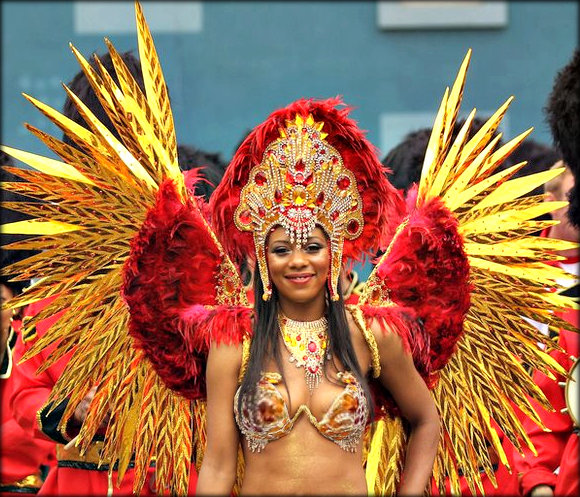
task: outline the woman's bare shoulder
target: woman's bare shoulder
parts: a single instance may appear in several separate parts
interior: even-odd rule
[[[225,373],[232,372],[236,373],[240,371],[242,364],[244,346],[240,343],[233,343],[229,344],[224,342],[218,343],[214,341],[211,344],[208,356],[208,366],[210,365],[221,369]]]

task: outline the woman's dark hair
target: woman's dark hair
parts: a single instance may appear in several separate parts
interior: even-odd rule
[[[262,300],[263,286],[259,271],[254,272],[254,315],[253,334],[251,342],[249,358],[246,371],[240,387],[240,393],[238,397],[238,409],[241,413],[241,400],[247,394],[251,394],[261,376],[266,358],[273,357],[283,378],[284,370],[279,343],[279,327],[277,317],[278,312],[276,287],[272,287],[272,297],[267,301]],[[339,370],[334,360],[338,359],[346,371],[352,372],[362,386],[368,403],[370,416],[373,416],[372,399],[368,385],[358,362],[351,339],[342,292],[339,280],[338,287],[339,301],[332,301],[327,287],[328,350],[332,355],[332,362],[337,372]],[[289,402],[289,412],[291,405],[290,392],[288,388]]]

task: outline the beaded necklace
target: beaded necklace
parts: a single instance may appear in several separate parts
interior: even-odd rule
[[[330,354],[326,353],[328,338],[328,321],[324,316],[317,320],[304,322],[293,320],[287,317],[280,312],[278,316],[279,327],[286,347],[290,353],[289,361],[293,363],[298,367],[304,367],[306,382],[312,395],[314,388],[317,388],[322,380],[322,375],[325,359],[330,359]]]

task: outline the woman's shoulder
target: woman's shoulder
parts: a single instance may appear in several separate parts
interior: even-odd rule
[[[351,321],[362,333],[368,340],[373,340],[381,344],[397,343],[401,340],[400,333],[404,330],[399,330],[404,324],[397,312],[397,306],[379,307],[375,309],[371,306],[360,307],[356,304],[346,305],[350,325]]]
[[[237,375],[241,371],[248,346],[245,340],[241,342],[222,342],[212,341],[209,351],[208,359],[208,363],[220,369],[226,374],[231,372]]]

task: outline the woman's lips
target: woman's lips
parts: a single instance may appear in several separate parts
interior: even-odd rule
[[[286,278],[288,280],[292,283],[297,284],[305,284],[309,282],[313,277],[315,275],[309,274],[297,274],[295,275],[287,275]]]

